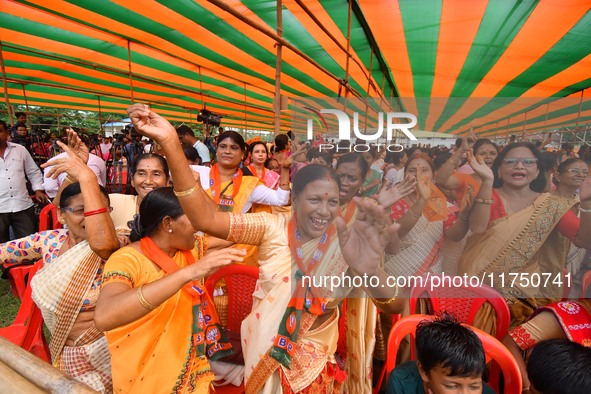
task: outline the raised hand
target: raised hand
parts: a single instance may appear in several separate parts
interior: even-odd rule
[[[428,175],[423,175],[422,167],[418,165],[417,170],[417,190],[419,197],[426,201],[430,200],[431,192],[431,188],[430,186],[431,180]]]
[[[218,269],[233,263],[242,262],[246,252],[244,249],[232,248],[226,248],[207,252],[202,259],[195,263],[188,266],[186,269],[191,270],[191,277],[193,281],[210,275]]]
[[[289,155],[291,156],[286,156],[281,163],[280,162],[282,168],[290,169],[292,164],[292,159],[293,155]]]
[[[390,181],[386,181],[382,187],[379,191],[376,198],[380,206],[384,208],[390,208],[394,204],[403,198],[412,193],[415,189],[416,183],[416,179],[413,177],[406,177],[403,181],[395,185],[393,185]]]
[[[62,173],[66,173],[69,178],[74,182],[83,179],[83,177],[88,176],[95,177],[95,175],[79,155],[75,152],[73,148],[57,140],[57,144],[67,153],[67,157],[63,158],[54,158],[43,164],[40,166],[43,168],[51,167],[45,176],[55,179]],[[87,148],[85,152],[89,152]],[[82,149],[79,149],[79,154],[80,152]],[[70,135],[68,139],[70,140]]]
[[[342,216],[336,219],[336,223],[340,246],[343,257],[356,275],[374,275],[377,271],[379,267],[387,244],[398,230],[399,224],[392,222],[388,215],[384,215],[383,208],[373,200],[368,198],[354,198],[358,208],[358,213],[355,221],[349,230]]]
[[[74,154],[80,158],[84,164],[88,163],[89,156],[89,152],[88,148],[80,138],[76,132],[72,130],[67,130],[67,138],[68,146]]]
[[[127,108],[128,114],[136,129],[139,133],[152,139],[161,144],[172,139],[178,141],[178,137],[175,129],[167,120],[151,110],[150,107],[144,104],[135,104]]]
[[[472,148],[472,147],[477,140],[478,140],[478,136],[474,133],[473,128],[474,127],[471,127],[468,133],[469,141],[468,141],[470,144],[470,148]]]
[[[467,159],[470,166],[474,171],[475,174],[480,177],[483,181],[487,180],[492,181],[494,180],[494,175],[491,169],[485,164],[481,158],[475,158],[472,150],[470,149],[467,153]]]

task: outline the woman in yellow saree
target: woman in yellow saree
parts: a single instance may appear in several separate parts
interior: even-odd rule
[[[141,104],[137,104],[127,109],[137,130],[159,142],[167,153],[176,188],[180,190],[181,202],[194,227],[216,236],[236,242],[260,245],[260,278],[255,292],[252,312],[243,322],[241,332],[245,363],[246,393],[319,392],[338,392],[344,376],[335,363],[334,354],[338,337],[338,304],[351,288],[331,289],[311,285],[305,275],[318,279],[345,276],[376,276],[386,284],[384,271],[379,267],[387,241],[398,228],[383,214],[384,208],[369,200],[358,201],[358,217],[349,229],[342,218],[337,218],[339,209],[339,191],[336,176],[330,169],[317,165],[308,166],[299,171],[293,182],[293,196],[294,216],[290,218],[266,213],[246,214],[231,214],[217,210],[210,199],[205,198],[199,184],[182,161],[178,160],[180,147],[173,128],[167,121]],[[383,312],[394,313],[402,308],[404,301],[396,298],[397,289],[378,286],[366,288],[367,294],[378,301]]]
[[[581,221],[571,210],[576,200],[543,193],[545,181],[543,168],[538,167],[539,152],[531,143],[514,143],[507,146],[496,159],[491,169],[495,183],[487,182],[482,184],[469,217],[470,229],[475,233],[469,239],[459,263],[459,274],[483,275],[507,298],[512,314],[512,326],[523,323],[537,308],[561,298],[569,279],[562,277],[570,242],[580,247],[591,248],[591,177],[587,175],[580,187],[580,205]]]
[[[112,255],[105,266],[103,285],[96,309],[95,324],[99,330],[105,331],[111,354],[114,393],[208,393],[214,376],[210,369],[209,361],[231,354],[231,347],[224,336],[211,300],[204,287],[203,279],[218,268],[243,259],[244,251],[237,249],[223,249],[205,254],[206,247],[203,238],[193,236],[195,232],[171,188],[165,187],[149,192],[140,204],[140,215],[135,219],[131,237],[133,243]]]

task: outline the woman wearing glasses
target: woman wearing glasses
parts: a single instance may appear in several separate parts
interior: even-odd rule
[[[69,135],[71,148],[59,142],[60,146],[68,153],[68,157],[50,161],[43,166],[54,166],[48,175],[57,177],[61,172],[67,172],[66,181],[54,201],[59,208],[59,219],[68,229],[48,230],[0,245],[1,262],[5,268],[26,262],[43,259],[44,265],[31,281],[33,299],[42,312],[44,321],[51,333],[50,349],[53,365],[65,373],[101,392],[112,392],[110,356],[105,335],[96,329],[94,322],[95,306],[100,290],[104,263],[119,246],[112,220],[109,214],[110,210],[108,195],[105,189],[99,186],[94,173],[77,154],[88,157],[88,149],[83,146],[75,133]]]
[[[577,202],[573,195],[568,198],[541,192],[545,185],[544,169],[539,167],[539,152],[532,144],[522,142],[509,144],[498,156],[491,169],[494,176],[494,183],[486,182],[482,184],[469,217],[470,228],[475,234],[470,238],[459,263],[460,274],[481,275],[506,297],[512,313],[512,325],[522,324],[536,308],[560,298],[569,287],[569,278],[563,276],[570,241],[579,247],[591,248],[591,177],[587,176],[580,183],[580,220],[571,209]]]
[[[551,194],[565,198],[579,198],[578,193],[582,183],[589,174],[589,167],[584,161],[578,158],[571,158],[561,162],[554,174],[552,180],[556,188]],[[579,271],[585,256],[586,250],[575,245],[571,244],[567,257],[567,270],[573,274],[573,280],[578,290],[580,283],[580,278],[579,273],[585,273]],[[575,211],[581,219],[581,215],[576,208]],[[570,297],[575,296],[575,292],[571,292]]]

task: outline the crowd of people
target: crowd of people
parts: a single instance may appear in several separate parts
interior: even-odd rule
[[[591,389],[588,379],[562,385],[563,391],[548,391],[545,360],[566,374],[591,373],[591,313],[591,306],[581,287],[582,275],[591,268],[591,150],[584,145],[575,153],[568,144],[555,153],[527,141],[512,142],[501,148],[488,138],[460,137],[453,148],[414,147],[398,152],[379,151],[375,145],[360,153],[345,141],[328,150],[312,141],[300,141],[292,134],[279,134],[273,143],[246,140],[231,129],[200,141],[188,126],[176,127],[141,103],[127,109],[137,134],[117,145],[104,138],[97,145],[86,142],[72,129],[55,142],[56,154],[38,168],[30,152],[20,143],[23,131],[0,122],[0,200],[0,262],[4,270],[42,259],[45,266],[31,279],[32,295],[50,332],[51,359],[55,367],[100,392],[213,392],[213,386],[226,380],[245,387],[247,393],[372,392],[372,376],[380,365],[378,350],[392,324],[389,315],[415,313],[408,308],[409,287],[393,285],[321,286],[315,278],[374,278],[378,284],[390,283],[388,278],[447,274],[486,277],[510,308],[512,325],[503,342],[519,363],[525,392],[572,392]],[[484,352],[477,336],[447,312],[433,321],[424,321],[417,330],[417,361],[397,366],[384,388],[388,393],[443,392],[451,387],[486,393]],[[219,307],[226,299],[223,281],[212,295],[207,292],[204,281],[215,270],[233,264],[256,266],[259,271],[251,312],[243,319],[239,342],[230,342]],[[40,203],[52,199],[64,228],[37,232],[31,192]],[[472,325],[493,334],[496,315],[487,308]],[[113,192],[116,177],[128,179],[129,194]],[[115,173],[112,162],[125,162],[125,175]],[[533,284],[535,276],[552,278],[545,285]],[[513,274],[525,275],[530,281],[509,281]],[[229,358],[234,351],[243,353],[240,363]],[[568,341],[583,346],[569,349]],[[151,140],[144,147],[141,135]]]

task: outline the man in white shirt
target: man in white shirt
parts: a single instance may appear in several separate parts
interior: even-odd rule
[[[38,226],[34,211],[34,205],[26,186],[27,179],[31,182],[32,188],[35,192],[35,196],[38,201],[43,203],[49,200],[42,187],[42,174],[28,151],[22,146],[8,141],[9,132],[6,123],[0,119],[0,243],[9,242],[9,228],[12,227],[16,239],[27,236],[37,231]]]
[[[180,141],[182,145],[193,146],[197,151],[201,159],[201,166],[211,167],[211,160],[209,150],[207,146],[196,138],[192,129],[185,125],[180,125],[176,130]]]
[[[52,200],[56,196],[58,191],[67,175],[66,173],[62,173],[55,179],[44,176],[50,171],[53,166],[49,166],[44,169],[43,184],[45,191]],[[98,183],[102,186],[106,186],[106,166],[105,161],[94,154],[90,153],[87,164],[90,169],[96,174]],[[63,152],[54,157],[52,160],[67,157],[67,153]]]

